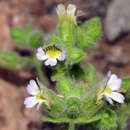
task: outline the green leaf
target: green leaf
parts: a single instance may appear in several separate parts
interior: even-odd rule
[[[50,36],[48,40],[48,44],[53,45],[53,44],[57,44],[62,45],[63,43],[64,42],[60,39],[61,38],[55,35],[51,35],[53,36]]]
[[[130,77],[126,77],[122,79],[122,88],[127,91],[130,89]]]
[[[53,81],[57,81],[59,78],[64,76],[65,72],[61,71],[54,71],[51,77],[52,82]]]
[[[86,71],[86,75],[85,80],[87,83],[91,85],[97,82],[97,78],[95,69],[92,64],[88,64]]]
[[[118,113],[117,114],[118,118],[117,119],[118,126],[118,130],[122,130],[127,126],[127,122],[130,117],[130,104],[122,104],[120,108],[119,109]]]
[[[26,35],[24,30],[19,28],[13,27],[13,29],[12,27],[10,31],[12,39],[16,41],[16,43],[19,43],[20,45],[24,45],[25,47],[26,43]]]
[[[81,65],[79,64],[74,64],[70,70],[71,77],[73,75],[74,75],[77,81],[78,80],[82,80],[80,79],[84,80],[85,74],[85,73]]]
[[[81,117],[74,120],[74,123],[90,123],[100,120],[101,116],[97,115],[93,117],[87,117],[89,116],[85,117]],[[47,117],[43,117],[43,121],[46,122],[59,123],[69,123],[71,119],[69,118],[64,118],[66,117],[60,118],[55,118]]]
[[[96,116],[91,116],[81,117],[74,120],[75,123],[90,123],[100,120],[102,117],[99,115],[94,115]]]
[[[57,88],[60,95],[64,95],[64,96],[68,95],[72,92],[73,86],[73,85],[70,79],[66,77],[61,77],[58,81]]]
[[[25,46],[30,46],[32,48],[39,48],[37,47],[43,46],[43,42],[41,33],[38,32],[29,25],[27,25],[26,29],[22,29],[14,27],[13,28],[12,27],[10,31],[12,39],[15,41],[17,42],[15,43]]]
[[[117,126],[117,117],[115,112],[111,110],[106,110],[108,111],[104,111],[101,115],[102,118],[101,119],[97,124],[97,125],[99,129],[108,130],[116,130]]]
[[[94,46],[99,38],[101,34],[102,29],[100,19],[98,17],[94,17],[96,18],[93,18],[87,22],[86,22],[84,26],[80,25],[77,27],[77,33],[78,37],[77,38],[77,42],[80,46],[81,47],[84,49],[88,49]]]
[[[17,53],[11,52],[4,52],[0,51],[0,66],[3,67],[10,68],[14,68],[18,69],[22,68],[28,64],[29,64],[30,61],[28,57],[24,57],[24,58],[19,56]]]
[[[81,106],[82,102],[80,98],[77,96],[71,96],[67,98],[66,103],[66,109],[65,113],[67,116],[68,117],[71,119],[74,119],[80,116],[81,112]]]
[[[73,90],[72,94],[70,95],[73,96],[83,97],[83,96],[86,92],[85,87],[81,84],[76,84],[74,89]]]
[[[42,47],[44,43],[43,44],[42,37],[41,33],[37,32],[30,34],[30,38],[27,38],[30,40],[28,41],[31,48],[35,48]]]
[[[69,123],[69,120],[71,119],[63,117],[61,119],[60,117],[58,118],[44,117],[43,116],[43,121],[46,122],[59,123]]]
[[[48,101],[48,104],[50,108],[49,113],[49,114],[52,118],[56,118],[61,117],[64,110],[64,105],[65,107],[63,97],[60,97],[55,94],[51,89],[44,88],[44,94]]]
[[[77,63],[84,59],[86,55],[85,54],[81,49],[75,48],[73,49],[71,49],[70,55],[70,59],[72,63]]]

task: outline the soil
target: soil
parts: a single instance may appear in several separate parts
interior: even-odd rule
[[[11,40],[10,33],[10,29],[12,26],[25,28],[26,24],[30,24],[36,28],[39,31],[43,32],[45,40],[48,36],[48,35],[53,32],[56,26],[57,20],[55,8],[58,3],[64,3],[66,6],[69,2],[77,5],[77,7],[85,12],[84,16],[77,19],[83,22],[94,16],[98,16],[102,19],[102,23],[104,26],[104,21],[106,14],[107,9],[111,0],[93,0],[93,2],[90,0],[67,0],[69,1],[61,0],[46,0],[48,1],[40,0],[1,0],[0,3],[0,51],[18,51],[19,53],[27,50],[28,53],[28,48],[22,47],[16,44]],[[43,123],[41,120],[42,111],[36,112],[35,108],[31,109],[25,109],[23,103],[24,99],[27,95],[26,90],[26,86],[28,82],[31,78],[35,78],[37,74],[32,69],[20,71],[16,69],[12,70],[4,68],[0,68],[0,126],[0,130],[52,130],[57,129],[57,125],[52,124],[48,123]],[[130,34],[125,34],[118,38],[117,40],[110,43],[106,39],[103,32],[102,36],[95,47],[87,52],[87,59],[83,61],[83,64],[87,62],[91,63],[95,66],[98,74],[100,80],[110,69],[114,73],[118,74],[121,77],[130,75]],[[66,124],[62,124],[60,129],[63,129]]]

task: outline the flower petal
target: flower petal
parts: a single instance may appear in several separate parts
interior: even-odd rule
[[[66,56],[66,49],[63,49],[61,56],[57,59],[59,59],[59,61],[64,61]]]
[[[75,16],[76,6],[71,4],[69,4],[67,8],[67,15],[71,16],[69,17],[74,17]]]
[[[113,103],[112,99],[107,96],[105,96],[106,102],[107,100],[110,104],[114,104]]]
[[[48,58],[46,57],[45,53],[41,47],[37,49],[37,51],[36,56],[38,60],[44,61],[44,60]]]
[[[39,89],[35,81],[36,80],[30,80],[29,84],[27,86],[27,92],[31,95],[36,95],[39,91]]]
[[[111,76],[111,71],[108,71],[107,75],[104,82],[104,86],[106,86],[108,81]]]
[[[111,98],[115,101],[119,103],[124,103],[124,99],[125,99],[123,95],[117,92],[112,92],[110,95]]]
[[[57,60],[55,59],[49,59],[45,61],[45,65],[47,66],[50,65],[51,66],[55,66],[57,64]]]
[[[107,84],[108,87],[111,88],[112,91],[115,91],[120,89],[122,82],[122,80],[118,78],[115,74],[112,74]]]
[[[56,11],[58,15],[63,14],[65,14],[65,8],[63,4],[59,4],[56,9]]]
[[[38,102],[35,97],[36,96],[33,96],[25,98],[24,103],[25,107],[27,108],[31,108],[35,106]]]
[[[39,110],[43,102],[42,102],[38,104],[36,108],[36,111],[40,111]]]

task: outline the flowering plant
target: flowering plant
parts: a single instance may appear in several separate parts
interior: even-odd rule
[[[101,35],[102,30],[100,20],[98,17],[93,18],[85,23],[84,24],[78,23],[77,19],[78,15],[78,10],[76,14],[76,6],[71,4],[68,5],[66,10],[63,4],[59,4],[56,10],[59,18],[59,22],[56,29],[55,34],[49,36],[48,41],[43,40],[41,33],[35,31],[29,24],[25,30],[18,28],[12,28],[11,33],[12,39],[21,45],[26,46],[33,50],[32,52],[32,56],[28,57],[21,57],[16,53],[11,52],[9,53],[1,52],[0,55],[1,66],[20,69],[28,65],[33,65],[36,67],[38,74],[38,80],[31,80],[27,86],[27,91],[31,96],[25,98],[24,103],[26,108],[31,108],[37,105],[37,111],[40,107],[44,109],[48,114],[43,116],[43,120],[48,122],[59,123],[65,122],[69,124],[69,130],[75,130],[75,123],[84,124],[89,124],[92,129],[112,130],[113,129],[122,130],[126,126],[126,122],[130,114],[130,96],[129,92],[130,84],[130,77],[120,79],[116,75],[109,72],[107,76],[102,81],[98,81],[94,67],[91,64],[83,65],[81,61],[86,57],[85,51],[93,47],[97,42]],[[52,69],[51,80],[57,83],[54,87],[56,91],[50,89],[47,81],[45,76],[42,72],[42,64],[51,68]]]

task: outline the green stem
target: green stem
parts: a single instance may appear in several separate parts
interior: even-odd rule
[[[69,130],[75,130],[75,125],[73,121],[70,121],[69,126]]]
[[[33,57],[33,62],[36,68],[38,74],[41,81],[44,85],[47,85],[46,79],[44,75],[43,76],[42,67],[42,63],[38,61],[34,58]]]

